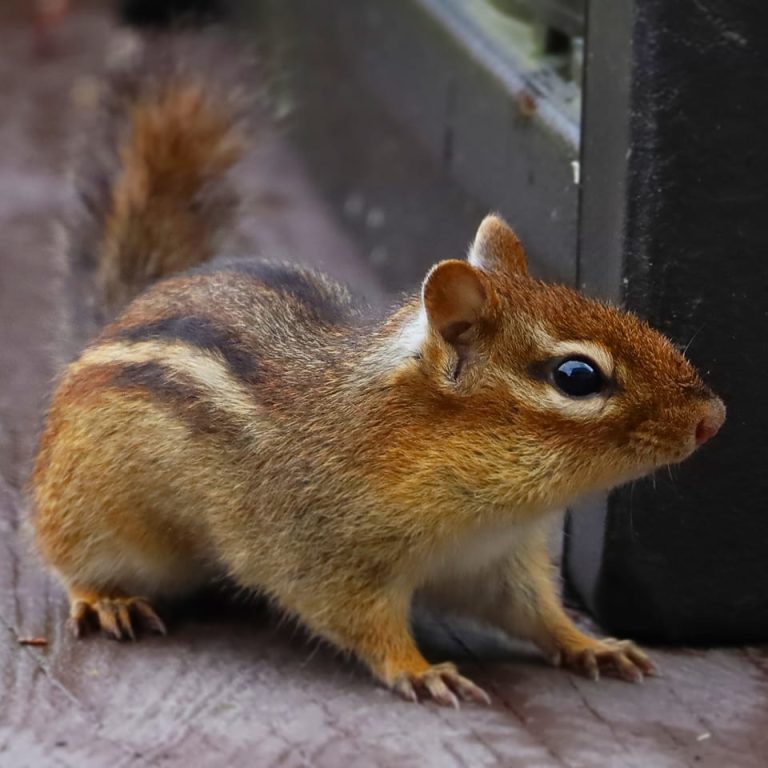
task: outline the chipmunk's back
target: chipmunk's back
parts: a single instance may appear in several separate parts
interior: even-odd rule
[[[176,349],[182,346],[212,354],[225,364],[229,372],[246,386],[286,392],[285,384],[312,383],[325,367],[334,367],[338,354],[338,339],[353,333],[362,319],[358,308],[345,288],[318,274],[294,265],[243,258],[215,260],[204,267],[160,283],[135,300],[117,321],[106,328],[96,342],[99,347],[118,344],[127,351],[139,345],[152,343],[161,355],[163,346]]]

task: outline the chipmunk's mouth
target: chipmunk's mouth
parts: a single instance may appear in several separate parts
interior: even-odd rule
[[[649,452],[649,458],[645,474],[649,474],[654,471],[662,467],[681,463],[689,458],[692,454],[696,452],[698,445],[693,436],[690,436],[674,443],[664,443],[660,441],[655,441]]]
[[[678,464],[686,459],[694,452],[696,447],[693,441],[682,446],[680,442],[672,444],[656,439],[651,436],[637,436],[634,440],[634,454],[625,471],[619,473],[609,487],[617,487],[646,477],[666,466]]]

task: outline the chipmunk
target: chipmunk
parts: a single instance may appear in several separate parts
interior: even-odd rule
[[[585,493],[615,486],[686,458],[722,427],[726,408],[668,339],[631,314],[530,276],[523,244],[500,216],[490,215],[481,222],[466,259],[443,260],[428,271],[419,292],[381,319],[327,278],[294,265],[217,256],[217,237],[227,220],[215,204],[244,146],[241,128],[224,96],[191,75],[148,81],[125,97],[122,130],[115,135],[119,168],[103,186],[96,239],[88,253],[97,271],[96,285],[108,304],[127,304],[64,372],[50,406],[32,479],[38,549],[68,591],[71,625],[78,636],[94,621],[109,636],[133,639],[138,628],[165,632],[151,600],[188,592],[222,575],[266,597],[318,636],[361,659],[377,679],[407,699],[457,706],[459,698],[487,703],[487,694],[448,663],[430,664],[414,643],[408,617],[415,596],[533,642],[553,661],[596,678],[604,671],[634,682],[653,672],[652,661],[631,642],[588,637],[564,613],[554,582],[546,537],[560,510]]]

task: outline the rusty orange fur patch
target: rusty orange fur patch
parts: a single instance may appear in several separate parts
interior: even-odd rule
[[[120,170],[111,187],[111,200],[103,225],[99,272],[107,304],[120,305],[153,280],[178,272],[205,261],[212,256],[216,237],[231,216],[234,196],[224,186],[225,173],[242,155],[244,146],[232,105],[225,94],[211,94],[202,81],[180,79],[159,85],[146,84],[126,107],[125,137],[118,148]]]

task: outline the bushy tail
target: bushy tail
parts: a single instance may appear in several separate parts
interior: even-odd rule
[[[174,61],[161,67],[144,62],[113,78],[102,105],[105,139],[93,155],[96,161],[86,168],[79,180],[87,221],[80,221],[69,247],[75,260],[91,274],[91,286],[96,292],[96,301],[109,316],[153,281],[206,261],[215,253],[220,235],[230,222],[238,200],[227,183],[227,172],[244,152],[242,113],[235,90],[194,71],[201,67],[185,68],[185,61]]]

